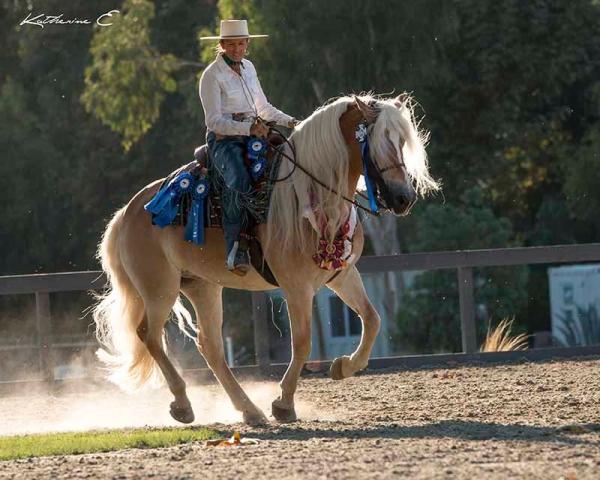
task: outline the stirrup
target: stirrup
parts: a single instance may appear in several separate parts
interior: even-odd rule
[[[236,241],[228,255],[227,260],[227,269],[232,272],[240,276],[245,276],[249,268],[248,253],[244,250],[239,250],[239,241]]]

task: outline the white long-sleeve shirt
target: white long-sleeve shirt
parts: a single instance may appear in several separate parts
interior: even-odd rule
[[[232,120],[232,114],[241,113],[251,117],[258,115],[264,120],[271,121],[281,125],[286,125],[291,121],[292,117],[280,111],[269,103],[261,87],[254,65],[247,59],[242,59],[242,65],[240,69],[243,80],[224,60],[220,54],[204,71],[201,77],[199,87],[199,93],[204,111],[206,125],[209,130],[222,135],[250,135],[252,119],[248,118],[243,122]]]

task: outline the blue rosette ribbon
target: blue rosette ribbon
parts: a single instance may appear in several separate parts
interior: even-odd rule
[[[361,156],[363,164],[363,175],[367,189],[367,193],[370,208],[373,213],[378,213],[378,208],[375,196],[375,190],[371,180],[368,175],[368,162],[372,161],[370,157],[369,141],[368,137],[367,126],[363,123],[359,123],[356,130],[355,135],[359,143],[361,150]]]
[[[261,178],[265,170],[266,166],[266,160],[263,156],[263,158],[259,158],[253,161],[250,170],[251,175],[254,181],[256,181]]]
[[[253,137],[249,139],[247,146],[247,155],[251,162],[250,173],[254,181],[256,181],[262,177],[266,167],[266,153],[268,145],[264,139]]]
[[[206,178],[200,178],[197,182],[192,192],[192,203],[188,213],[187,223],[185,231],[185,240],[186,240],[198,245],[203,245],[205,240],[204,223],[204,201],[209,192],[209,184]]]
[[[189,172],[182,172],[161,189],[143,208],[152,214],[153,224],[163,228],[171,224],[175,218],[177,214],[181,200],[182,195],[194,188],[194,178]]]

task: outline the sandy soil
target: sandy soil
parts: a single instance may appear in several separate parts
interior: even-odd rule
[[[600,479],[600,359],[587,360],[401,371],[393,369],[367,373],[341,382],[334,382],[320,375],[302,378],[298,394],[298,410],[304,420],[288,425],[273,425],[268,428],[254,429],[237,424],[216,424],[217,428],[229,433],[238,428],[244,436],[259,438],[258,445],[227,448],[207,447],[199,443],[163,449],[121,451],[116,453],[30,459],[0,463],[0,478],[110,478],[114,479],[165,478],[179,479],[288,478],[459,478]],[[191,393],[197,414],[202,418],[206,408],[218,419],[231,415],[198,403],[199,390]],[[225,403],[217,387],[202,387],[203,399],[208,402]],[[14,397],[0,399],[0,415],[14,419]],[[255,395],[276,393],[276,383],[248,386]],[[166,396],[157,400],[162,410],[166,410]],[[269,402],[265,397],[256,401],[262,406]]]

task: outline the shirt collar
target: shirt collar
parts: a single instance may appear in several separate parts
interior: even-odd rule
[[[220,69],[223,71],[228,72],[233,75],[237,75],[237,74],[226,62],[223,57],[223,53],[219,53],[217,57],[217,61]],[[246,68],[246,63],[245,59],[242,59],[242,72],[247,69]]]
[[[224,61],[229,67],[233,67],[235,65],[239,65],[243,68],[245,68],[244,64],[243,63],[243,58],[240,62],[236,62],[234,61],[229,57],[226,54],[222,53],[221,56]]]

